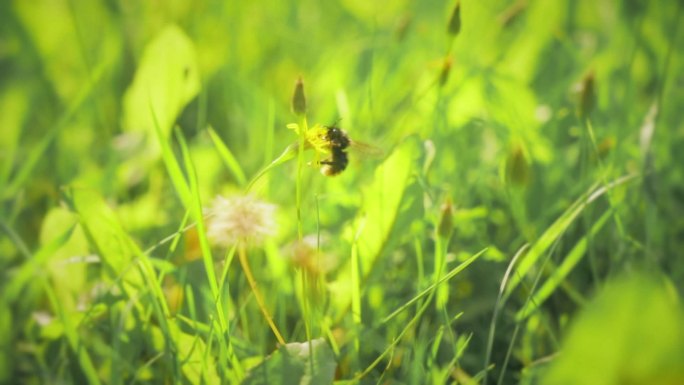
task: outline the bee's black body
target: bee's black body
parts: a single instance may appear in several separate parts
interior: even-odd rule
[[[326,141],[329,143],[331,154],[330,158],[323,160],[320,162],[322,166],[321,171],[325,176],[333,176],[338,174],[345,170],[349,162],[346,150],[350,146],[351,141],[345,132],[337,127],[333,126],[331,127],[327,127],[327,132],[325,136]]]
[[[346,132],[337,127],[333,126],[331,127],[327,127],[326,139],[330,144],[331,148],[345,149],[350,146],[351,141],[348,136]]]

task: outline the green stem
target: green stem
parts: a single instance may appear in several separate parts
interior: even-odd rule
[[[304,166],[304,151],[306,139],[306,134],[308,130],[308,125],[306,117],[302,116],[299,122],[300,131],[299,134],[299,147],[297,157],[297,166],[296,189],[296,200],[297,220],[299,241],[303,240],[303,232],[301,210],[302,186],[302,173]]]

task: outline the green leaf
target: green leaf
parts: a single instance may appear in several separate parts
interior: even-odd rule
[[[108,269],[111,277],[121,281],[129,297],[135,297],[138,291],[147,289],[151,291],[156,314],[162,326],[166,326],[169,313],[165,298],[157,281],[153,267],[148,256],[143,253],[124,230],[113,210],[109,208],[101,196],[89,189],[72,188],[68,191],[71,205],[78,214],[80,222],[87,236]],[[142,303],[136,304],[143,307]]]
[[[146,156],[156,158],[160,152],[158,143],[154,138],[154,113],[163,134],[164,138],[168,138],[176,118],[189,101],[197,95],[200,89],[199,71],[194,44],[186,34],[176,25],[170,25],[161,31],[145,48],[134,78],[124,97],[124,118],[123,122],[124,130],[130,132],[136,132],[147,141]]]
[[[161,351],[169,348],[165,346],[166,337],[170,336],[172,340],[177,342],[175,354],[181,366],[181,369],[188,383],[195,385],[204,384],[222,384],[221,380],[217,372],[215,361],[211,359],[207,359],[208,349],[206,342],[200,336],[190,334],[183,332],[177,324],[170,324],[169,331],[165,331],[158,327],[154,326],[150,327],[150,334],[151,342],[156,350]]]
[[[123,277],[124,281],[138,288],[143,286],[142,278],[137,268],[130,268],[135,263],[133,259],[135,251],[132,242],[123,229],[116,215],[107,205],[99,194],[92,190],[72,187],[69,191],[70,202],[77,213],[81,224],[92,244],[104,263],[110,270],[112,277]]]
[[[272,385],[276,384],[318,385],[324,385],[333,383],[336,364],[333,353],[326,341],[321,338],[309,342],[291,343],[281,346],[271,355],[250,371],[242,383],[244,385]]]
[[[356,235],[354,241],[359,262],[352,265],[349,261],[346,266],[342,267],[340,275],[330,286],[332,297],[340,311],[344,311],[351,301],[353,296],[360,296],[358,281],[354,283],[352,276],[357,273],[360,279],[364,279],[369,273],[381,254],[391,232],[400,209],[406,187],[413,172],[414,158],[418,151],[416,141],[411,138],[401,143],[383,163],[376,169],[373,182],[363,190],[363,204],[355,221],[354,227]],[[351,269],[360,269],[353,274]]]
[[[684,319],[681,306],[676,296],[676,290],[668,283],[654,277],[637,275],[632,277],[623,277],[608,283],[603,292],[578,315],[566,336],[561,355],[554,360],[541,383],[565,385],[585,384],[600,385],[635,384],[649,384],[672,385],[684,383]]]

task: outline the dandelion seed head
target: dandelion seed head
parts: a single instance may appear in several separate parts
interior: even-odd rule
[[[319,236],[314,234],[305,236],[302,240],[295,241],[284,250],[284,254],[293,266],[300,268],[314,275],[323,275],[333,270],[336,266],[338,261],[333,255],[321,252],[318,249]],[[323,244],[327,243],[328,237],[323,235],[320,240]]]
[[[249,195],[244,196],[235,196],[229,198],[218,196],[213,201],[212,206],[208,211],[208,227],[207,234],[210,240],[217,245],[229,247],[242,240],[252,243],[261,243],[266,237],[274,235],[277,229],[275,218],[276,206],[259,200]]]

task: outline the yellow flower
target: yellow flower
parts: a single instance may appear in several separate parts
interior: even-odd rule
[[[290,129],[294,130],[297,135],[305,135],[305,149],[312,148],[318,153],[323,154],[330,154],[330,141],[326,139],[327,133],[328,132],[327,128],[319,124],[317,124],[302,133],[301,127],[295,123],[291,123],[286,126]]]

